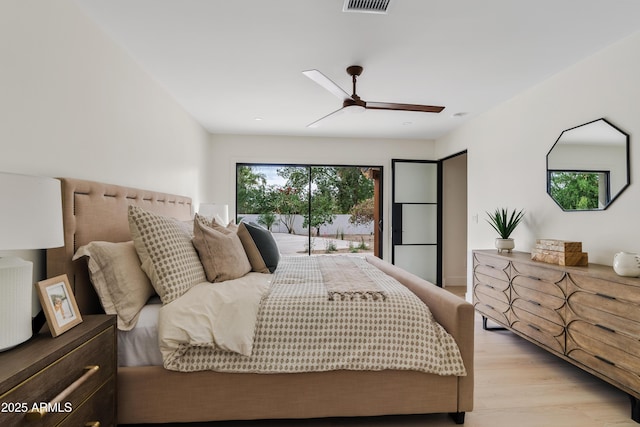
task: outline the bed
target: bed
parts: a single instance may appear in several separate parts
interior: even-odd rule
[[[473,389],[474,313],[472,305],[454,295],[376,257],[367,256],[365,261],[403,284],[427,305],[436,321],[451,335],[457,344],[466,372],[465,376],[441,375],[409,370],[335,370],[316,372],[276,373],[234,373],[210,371],[180,372],[153,365],[119,367],[117,379],[118,424],[129,424],[266,419],[291,419],[441,413],[450,413],[457,424],[463,424],[465,413],[473,409]],[[47,273],[49,277],[61,274],[67,275],[82,314],[105,313],[91,282],[85,260],[71,260],[79,248],[93,241],[126,242],[131,240],[127,212],[130,205],[183,221],[194,219],[191,198],[77,179],[62,178],[63,215],[65,239],[65,247],[47,250]]]

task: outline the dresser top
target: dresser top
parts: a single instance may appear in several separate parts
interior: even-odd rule
[[[525,263],[536,266],[540,268],[547,268],[570,273],[571,274],[578,274],[603,279],[634,286],[640,286],[640,278],[626,277],[617,275],[611,266],[604,265],[600,264],[590,263],[586,266],[564,266],[531,260],[531,253],[527,252],[515,251],[511,253],[498,253],[496,249],[487,249],[485,250],[473,250],[473,253],[481,254],[515,262]]]

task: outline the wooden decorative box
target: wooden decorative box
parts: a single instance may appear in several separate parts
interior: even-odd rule
[[[531,259],[537,261],[564,266],[588,266],[588,254],[582,251],[582,242],[569,241],[550,239],[537,239],[535,248],[531,250]]]

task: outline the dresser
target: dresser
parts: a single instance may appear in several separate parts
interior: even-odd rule
[[[83,322],[56,338],[52,338],[49,332],[41,333],[21,345],[0,354],[0,424],[15,426],[77,426],[107,427],[116,425],[116,329],[114,316],[100,315],[83,315]]]
[[[593,264],[583,267],[561,266],[532,261],[528,252],[499,253],[495,250],[474,250],[473,255],[473,298],[475,310],[483,316],[483,326],[487,329],[487,318],[560,357],[612,384],[628,394],[632,402],[631,417],[640,423],[640,279],[617,276],[610,266]]]

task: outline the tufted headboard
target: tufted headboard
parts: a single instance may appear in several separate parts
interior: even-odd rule
[[[121,242],[131,240],[127,214],[128,205],[136,205],[153,212],[183,220],[192,219],[192,198],[78,179],[60,178],[62,186],[62,202],[64,233],[64,247],[47,250],[47,278],[63,274],[67,274],[81,314],[103,313],[102,308],[90,281],[85,259],[72,261],[72,257],[79,247],[93,241]]]

